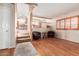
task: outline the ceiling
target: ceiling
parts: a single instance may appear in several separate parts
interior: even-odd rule
[[[38,5],[35,9],[33,13],[33,16],[41,17],[45,18],[44,17],[48,18],[52,18],[56,17],[60,15],[62,15],[66,13],[68,13],[72,11],[77,10],[79,9],[79,3],[37,3]],[[27,4],[19,3],[17,5],[17,12],[18,18],[26,18],[28,12],[28,8]]]
[[[33,16],[44,17],[48,18],[52,18],[56,17],[60,15],[62,15],[66,13],[68,13],[75,10],[79,9],[79,3],[38,3],[38,5],[35,11],[34,13],[33,11]]]

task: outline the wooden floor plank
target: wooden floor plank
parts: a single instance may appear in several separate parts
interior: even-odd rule
[[[53,38],[49,38],[47,39],[41,39],[32,41],[32,43],[40,55],[45,56],[79,56],[79,44],[77,43],[75,43],[70,41],[59,39]]]
[[[75,43],[70,41],[60,39],[52,38],[48,38],[46,39],[41,39],[32,41],[33,46],[35,47],[39,55],[44,56],[79,56],[79,43]],[[6,49],[0,50],[0,56],[9,56],[13,55],[14,51],[14,48],[10,49]]]

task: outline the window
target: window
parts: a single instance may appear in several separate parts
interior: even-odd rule
[[[75,17],[71,18],[71,29],[77,29],[78,27],[78,17]]]
[[[60,20],[55,21],[57,22],[56,25],[56,29],[60,29]]]
[[[56,21],[56,29],[61,30],[59,29],[64,30],[79,30],[79,16],[73,16],[75,17],[70,17],[59,20]]]
[[[66,19],[65,20],[65,28],[66,30],[70,29],[71,24],[70,23],[71,19],[70,21],[70,18]]]
[[[60,23],[60,28],[63,29],[64,29],[64,20],[61,20]]]

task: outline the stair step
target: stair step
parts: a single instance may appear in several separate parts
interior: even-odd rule
[[[16,37],[16,39],[21,39],[26,38],[30,38],[30,36],[22,36],[20,37]]]
[[[22,40],[17,40],[17,44],[18,43],[28,42],[32,40],[30,39],[20,39]]]
[[[16,39],[19,40],[26,40],[31,38],[18,38],[20,39]]]

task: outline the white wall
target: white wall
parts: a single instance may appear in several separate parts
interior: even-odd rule
[[[12,4],[10,6],[10,44],[9,48],[14,48],[16,46],[16,42],[15,31],[15,6],[16,5]]]
[[[2,41],[3,43],[2,36],[2,25],[1,27],[2,23],[2,13],[3,15],[2,10],[3,12],[1,5],[0,7],[0,48],[2,48]]]
[[[46,25],[47,26],[48,25],[52,26],[52,19],[48,19],[37,17],[33,17],[33,22],[37,23],[38,21],[38,23],[41,22],[41,28],[33,28],[32,30],[34,31],[45,32],[51,29],[47,29]]]
[[[43,32],[47,31],[46,26],[45,22],[44,24],[43,22],[41,25],[41,28],[33,28],[32,31],[36,31]]]
[[[15,18],[13,9],[14,10],[16,9],[13,8],[13,4],[8,4],[6,3],[2,4],[4,3],[0,4],[0,49],[10,48],[13,47],[11,48],[15,47],[10,45],[12,45],[13,42],[14,44],[15,39],[14,34],[15,36],[14,32],[15,34],[14,30],[15,31],[14,25],[15,27],[14,23],[15,25],[14,19],[15,21],[14,17]]]
[[[79,43],[79,30],[56,30],[56,20],[60,19],[71,16],[79,15],[79,9],[76,10],[71,12],[70,12],[66,14],[64,14],[60,16],[53,19],[53,29],[56,33],[56,37],[61,39],[65,39],[71,41]]]

